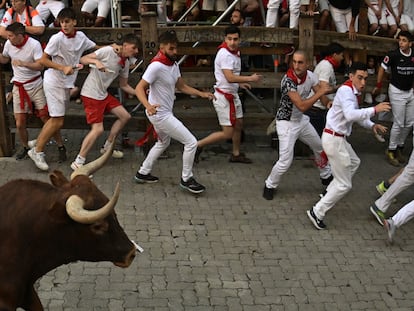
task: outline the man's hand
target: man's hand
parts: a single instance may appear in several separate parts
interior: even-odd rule
[[[380,124],[375,124],[372,128],[372,129],[374,133],[374,134],[379,135],[385,134],[387,132],[388,128]]]
[[[216,98],[213,93],[207,92],[201,92],[200,97],[209,99],[210,100],[216,100]]]
[[[375,107],[375,112],[377,113],[382,112],[386,112],[391,111],[391,107],[389,102],[382,102],[378,104]]]
[[[256,73],[252,73],[254,74],[250,75],[251,80],[249,81],[252,82],[256,82],[260,81],[263,77],[263,76]]]
[[[150,106],[146,108],[147,112],[149,116],[155,115],[157,112],[157,108],[161,105],[157,104],[153,104],[155,105],[148,105]]]
[[[72,75],[74,72],[74,70],[72,66],[64,66],[62,71],[64,71],[62,72],[66,75]]]

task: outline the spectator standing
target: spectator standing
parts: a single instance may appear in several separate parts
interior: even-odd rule
[[[363,108],[359,108],[360,94],[365,87],[368,75],[366,64],[358,62],[354,62],[350,69],[350,79],[345,82],[338,90],[334,99],[332,106],[329,110],[327,116],[326,126],[322,135],[322,146],[329,160],[334,178],[328,187],[326,192],[320,200],[314,207],[307,211],[307,215],[315,227],[320,230],[327,228],[323,221],[326,214],[334,205],[352,189],[352,178],[359,166],[360,160],[347,139],[350,135],[352,131],[352,126],[354,122],[358,122],[363,127],[372,129],[375,132],[385,132],[386,128],[382,125],[373,123],[370,119],[377,113],[390,110],[390,105],[386,102],[379,103],[375,107]]]
[[[365,2],[368,7],[368,17],[370,26],[369,30],[369,34],[374,35],[381,33],[386,34],[388,30],[388,26],[386,16],[386,10],[384,2],[382,2],[386,0],[365,0]]]
[[[18,22],[22,23],[25,27],[25,31],[27,34],[35,36],[43,34],[45,27],[43,22],[38,12],[32,7],[26,4],[26,0],[11,0],[12,7],[7,10],[2,19],[0,25],[0,36],[7,39],[6,27],[14,22]]]
[[[200,193],[204,191],[205,187],[197,182],[193,176],[192,168],[197,147],[197,140],[191,133],[173,114],[174,95],[176,88],[185,94],[198,96],[212,100],[215,96],[208,92],[202,92],[187,85],[181,76],[179,67],[176,61],[178,40],[176,34],[172,29],[161,34],[159,39],[160,45],[158,53],[152,60],[135,89],[137,97],[146,109],[146,114],[151,122],[158,137],[157,141],[150,151],[134,177],[135,182],[140,183],[152,183],[156,182],[160,179],[150,174],[152,170],[154,163],[169,146],[172,138],[180,142],[184,145],[183,158],[183,164],[180,185],[183,189],[193,193]]]
[[[56,19],[59,13],[65,6],[64,2],[60,0],[41,0],[43,1],[39,1],[39,3],[36,7],[36,9],[42,19],[44,24],[49,26],[50,27],[58,27],[59,25],[57,19]]]
[[[330,90],[328,84],[319,85],[317,76],[308,70],[308,63],[304,51],[296,51],[293,55],[292,66],[283,77],[281,83],[281,95],[279,107],[276,116],[276,126],[279,143],[279,159],[273,167],[265,182],[263,193],[263,197],[267,200],[273,200],[275,190],[279,187],[282,175],[287,172],[292,163],[294,156],[294,145],[298,139],[307,144],[312,150],[315,156],[315,161],[319,167],[321,181],[323,185],[328,185],[332,179],[331,171],[326,157],[323,151],[320,137],[313,126],[309,123],[309,117],[302,113],[307,110],[322,96]],[[314,95],[308,98],[312,88],[315,92]]]
[[[358,26],[357,19],[359,13],[360,5],[360,0],[329,0],[329,6],[331,15],[336,27],[336,31],[340,33],[344,33],[348,32],[349,36],[349,39],[354,40],[356,39],[356,34],[358,30]]]
[[[372,93],[374,98],[381,91],[383,78],[385,71],[391,71],[391,76],[388,91],[389,98],[392,105],[393,123],[390,134],[388,149],[386,152],[386,158],[391,165],[398,166],[405,163],[406,160],[403,155],[403,150],[406,139],[414,124],[414,95],[413,91],[414,75],[414,52],[412,48],[412,43],[413,37],[410,32],[401,31],[398,36],[398,40],[399,48],[395,50],[388,52],[384,58],[378,71],[377,83]]]
[[[86,26],[103,27],[105,23],[109,13],[111,5],[111,0],[85,0],[81,8],[81,12],[84,18],[85,18],[85,22]],[[97,13],[96,16],[93,12],[97,9]]]
[[[6,27],[6,31],[8,38],[5,44],[2,54],[0,54],[0,62],[3,63],[11,62],[13,70],[13,108],[17,133],[23,148],[16,154],[16,159],[19,160],[25,158],[29,149],[28,134],[26,125],[28,115],[33,113],[45,123],[49,118],[45,95],[43,89],[43,84],[41,72],[44,68],[39,62],[43,52],[39,42],[25,34],[24,26],[18,22],[14,22]],[[63,142],[59,131],[54,137],[60,150],[62,150]],[[66,157],[66,153],[59,152],[59,161],[64,161]],[[31,141],[32,145],[36,142]]]
[[[269,0],[267,8],[266,19],[266,27],[278,27],[278,22],[279,8],[283,0]],[[300,9],[300,4],[301,4],[300,0],[288,0],[289,8],[289,28],[298,28]]]
[[[414,31],[414,1],[410,0],[405,0],[404,3],[404,8],[401,22],[400,26],[402,31],[408,31],[412,33],[413,35]]]

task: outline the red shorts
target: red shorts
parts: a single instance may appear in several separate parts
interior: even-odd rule
[[[103,122],[104,114],[109,113],[113,109],[122,105],[113,95],[108,94],[106,98],[102,100],[93,99],[85,96],[81,96],[81,97],[86,115],[86,119],[88,124],[101,123]]]

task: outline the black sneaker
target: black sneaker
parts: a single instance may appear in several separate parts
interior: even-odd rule
[[[27,156],[27,154],[30,149],[31,148],[23,147],[23,149],[21,149],[18,153],[17,152],[15,157],[16,159],[17,160],[21,160],[26,158]]]
[[[200,156],[203,150],[203,148],[201,147],[197,147],[196,153],[195,154],[194,161],[195,163],[199,163],[200,160]]]
[[[59,147],[58,148],[59,155],[58,162],[60,163],[65,162],[67,160],[66,149],[64,145],[63,145]]]
[[[272,188],[269,188],[265,186],[263,192],[263,198],[265,198],[267,200],[273,200],[274,196],[274,190],[276,189]]]
[[[324,178],[320,178],[321,180],[322,185],[327,186],[330,184],[333,179],[333,175],[328,176],[330,177]]]
[[[187,190],[193,193],[200,193],[204,191],[205,191],[205,187],[197,182],[192,176],[188,181],[185,182],[181,177],[180,185],[182,188]]]
[[[311,221],[315,227],[319,230],[321,230],[326,229],[326,225],[323,222],[323,221],[317,218],[313,211],[313,208],[309,210],[308,209],[307,214],[308,216]]]
[[[137,183],[154,183],[158,182],[159,178],[150,174],[145,175],[137,172],[137,173],[134,177],[134,181]]]

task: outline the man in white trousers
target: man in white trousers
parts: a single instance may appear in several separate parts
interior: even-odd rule
[[[412,152],[408,163],[400,174],[382,196],[373,203],[370,207],[370,211],[376,218],[381,225],[385,224],[385,214],[396,196],[414,183],[414,153]],[[394,224],[398,227],[406,222],[412,218],[413,211],[408,208],[403,207],[404,210],[399,210],[397,218],[395,214],[395,216],[391,218],[392,221],[387,223],[392,227]],[[391,222],[397,219],[398,221],[394,223]]]
[[[279,185],[283,174],[288,170],[292,163],[294,156],[294,147],[296,140],[300,140],[309,145],[314,154],[316,162],[320,171],[320,177],[323,185],[328,185],[332,179],[331,170],[323,151],[320,137],[309,121],[309,117],[303,114],[306,110],[310,109],[315,102],[330,90],[329,84],[319,85],[318,77],[308,70],[308,63],[304,51],[296,51],[293,55],[292,68],[289,69],[281,82],[281,96],[279,108],[276,115],[276,125],[279,142],[279,159],[273,167],[265,182],[263,193],[263,197],[267,200],[272,200],[275,192]],[[314,90],[314,95],[308,98],[311,90]]]
[[[194,136],[173,114],[173,109],[175,93],[176,88],[183,93],[213,100],[215,98],[213,94],[209,92],[202,92],[187,85],[181,76],[179,67],[176,61],[177,57],[177,48],[178,40],[175,31],[169,30],[159,36],[160,48],[157,54],[151,61],[136,88],[136,95],[146,109],[146,113],[156,132],[158,137],[157,141],[150,151],[134,177],[135,182],[140,183],[153,183],[159,181],[158,177],[154,176],[150,174],[155,162],[159,157],[169,146],[172,138],[178,141],[184,145],[183,158],[183,165],[180,184],[182,188],[192,193],[200,193],[204,191],[205,187],[197,182],[193,176],[192,168],[197,147],[197,140]]]
[[[353,122],[357,122],[363,127],[371,129],[376,133],[385,133],[386,127],[374,123],[369,119],[377,113],[390,110],[390,104],[387,102],[378,103],[375,107],[363,108],[359,108],[359,97],[366,84],[366,80],[368,76],[366,63],[354,62],[350,69],[350,79],[345,82],[338,90],[334,99],[332,106],[328,111],[326,125],[322,137],[322,145],[330,164],[334,178],[328,187],[327,191],[317,204],[307,211],[308,217],[316,228],[320,230],[327,228],[323,221],[327,212],[343,197],[352,189],[352,178],[359,166],[360,160],[346,138],[351,135]]]

